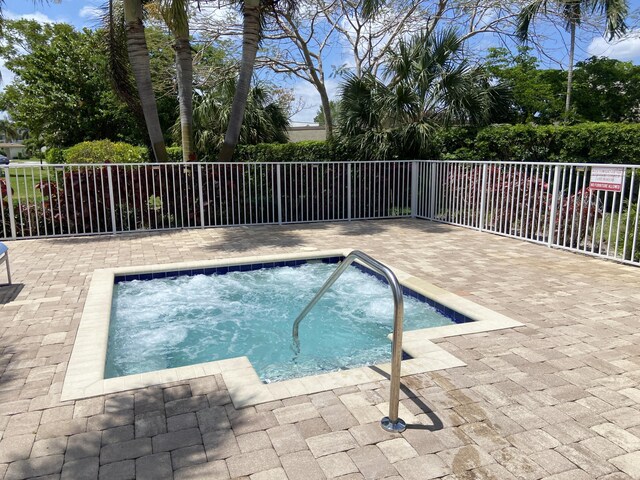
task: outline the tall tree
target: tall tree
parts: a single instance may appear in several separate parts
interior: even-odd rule
[[[493,119],[498,123],[527,123],[548,124],[562,120],[564,109],[564,92],[567,73],[560,70],[540,70],[537,58],[531,55],[531,47],[519,46],[516,55],[507,48],[489,48],[486,60],[486,68],[493,78],[506,84],[512,89],[512,102],[506,117]]]
[[[574,104],[576,113],[580,119],[596,122],[640,122],[640,66],[635,65],[631,62],[624,62],[614,59],[593,57],[576,64],[574,79]]]
[[[530,25],[540,14],[560,17],[565,24],[565,28],[569,33],[570,37],[567,76],[567,86],[565,104],[565,118],[567,118],[571,107],[571,100],[577,28],[581,25],[584,16],[591,14],[603,15],[605,20],[605,32],[611,39],[626,32],[625,20],[628,13],[628,7],[627,0],[533,0],[523,8],[518,18],[517,35],[523,42],[529,38]]]
[[[142,0],[124,0],[124,13],[127,42],[128,56],[135,79],[138,92],[155,160],[159,162],[166,162],[168,158],[162,129],[160,124],[157,105],[151,78],[149,53],[145,37],[145,29],[143,21],[143,5]]]
[[[178,93],[180,109],[181,138],[183,161],[194,161],[196,157],[193,141],[193,62],[190,41],[188,9],[188,0],[160,0],[160,11],[165,22],[175,39],[174,48],[175,52]]]
[[[310,83],[317,91],[326,121],[327,138],[331,137],[334,117],[330,107],[327,78],[349,71],[360,77],[365,73],[378,74],[388,52],[393,51],[400,40],[420,31],[434,31],[445,26],[456,26],[464,38],[487,33],[511,32],[518,10],[515,3],[498,0],[392,0],[369,2],[361,0],[298,0],[298,7],[293,14],[281,13],[277,8],[274,16],[275,22],[268,24],[264,36],[264,48],[257,58],[257,64],[267,66],[277,73],[284,73]],[[349,57],[345,65],[335,65],[335,45],[340,45],[343,57]]]
[[[108,139],[139,143],[144,140],[145,132],[139,128],[129,109],[116,98],[106,77],[107,59],[101,47],[104,43],[102,33],[88,29],[76,30],[70,25],[61,23],[43,24],[29,20],[5,20],[0,56],[5,59],[6,67],[16,76],[0,96],[0,109],[6,110],[19,128],[29,129],[31,142],[34,147],[48,146],[67,147],[86,140]]]

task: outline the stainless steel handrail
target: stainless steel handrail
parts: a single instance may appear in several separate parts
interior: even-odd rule
[[[299,325],[302,320],[340,276],[354,261],[359,260],[386,278],[392,290],[394,301],[394,323],[392,349],[392,363],[390,385],[389,415],[381,420],[382,429],[392,432],[403,432],[406,428],[406,424],[402,419],[398,418],[402,349],[403,318],[404,313],[402,289],[397,278],[391,269],[363,252],[354,250],[347,256],[323,285],[314,297],[294,321],[293,328],[293,339],[296,351],[300,352],[299,333]]]

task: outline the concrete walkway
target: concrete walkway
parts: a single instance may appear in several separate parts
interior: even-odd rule
[[[399,478],[418,480],[443,477],[449,479],[640,479],[640,269],[460,228],[411,220],[325,224],[196,230],[161,233],[9,242],[15,286],[0,288],[0,478],[139,479],[231,478],[309,480],[328,478],[360,479]],[[388,400],[388,381],[288,399],[239,410],[233,408],[220,375],[66,403],[59,402],[64,375],[93,270],[98,268],[349,247],[360,249],[403,270],[524,323],[522,328],[438,340],[439,345],[465,362],[467,366],[404,378],[402,407],[413,427],[401,435],[386,434],[377,425]]]

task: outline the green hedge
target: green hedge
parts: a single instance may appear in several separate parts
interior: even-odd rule
[[[45,155],[45,161],[50,164],[61,164],[65,163],[64,160],[64,150],[56,147],[51,147],[46,150]]]
[[[571,126],[496,125],[483,128],[455,127],[438,130],[434,135],[430,148],[423,158],[432,159],[486,160],[626,164],[640,164],[640,124],[602,123],[585,123]],[[264,144],[238,147],[234,157],[235,161],[252,162],[269,161],[273,162],[348,161],[358,157],[339,142],[308,141],[288,144]],[[402,154],[397,158],[406,158]]]
[[[112,142],[108,140],[83,142],[64,150],[63,154],[64,162],[69,164],[84,163],[141,163],[148,162],[149,158],[149,153],[146,147],[141,147],[135,146],[122,142]]]
[[[323,162],[340,160],[336,146],[330,142],[322,141],[304,141],[295,143],[275,144],[239,145],[234,154],[233,160],[241,162]]]
[[[640,164],[640,124],[591,123],[565,126],[497,125],[484,128],[479,130],[459,128],[448,129],[437,134],[434,143],[431,158],[442,159],[452,159],[520,161],[626,164]]]
[[[564,162],[623,164],[640,164],[640,124],[602,123],[585,123],[569,126],[496,125],[479,129],[475,128],[455,127],[438,130],[434,135],[428,152],[423,155],[425,159],[494,160],[509,161]],[[275,144],[241,145],[237,147],[233,159],[239,162],[316,162],[349,161],[359,157],[340,141],[306,141],[297,143]],[[66,150],[52,148],[46,151],[46,160],[51,163],[128,163],[149,161],[149,154],[146,148],[106,141],[81,143]],[[182,162],[181,147],[167,147],[170,162]],[[217,152],[212,151],[206,156],[212,160],[217,158]],[[400,154],[397,158],[406,158]]]

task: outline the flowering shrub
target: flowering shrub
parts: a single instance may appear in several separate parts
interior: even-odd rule
[[[438,218],[471,226],[479,226],[480,216],[484,213],[484,228],[487,230],[545,242],[550,234],[549,224],[551,220],[552,200],[552,188],[545,180],[546,175],[530,166],[524,165],[509,168],[493,165],[487,167],[487,181],[485,189],[485,208],[483,213],[480,212],[483,169],[483,165],[467,164],[460,164],[450,169],[444,184],[441,188],[445,203],[449,208],[439,213]],[[588,187],[573,193],[571,185],[559,186],[554,227],[554,241],[564,246],[576,248],[591,236],[597,219],[602,216],[602,209]]]
[[[557,239],[559,244],[567,247],[577,248],[592,237],[598,219],[603,216],[602,205],[597,200],[589,186],[579,190],[575,193],[564,193],[560,196],[557,213],[555,235],[554,241]]]

